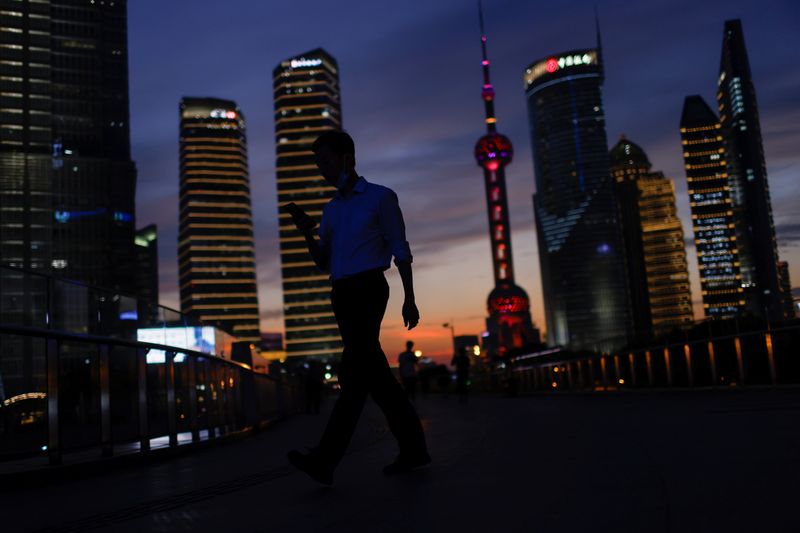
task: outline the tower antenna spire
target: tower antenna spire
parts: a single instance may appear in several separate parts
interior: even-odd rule
[[[490,79],[489,62],[487,52],[487,39],[485,31],[482,4],[481,0],[478,0],[479,22],[480,26],[481,38],[483,80],[482,98],[485,102],[486,122],[488,133],[496,133],[496,121],[493,102],[495,96],[495,92],[491,83]]]
[[[595,3],[594,9],[594,13],[596,32],[596,42],[598,57],[598,63],[602,66],[602,47],[600,26],[597,6]]]

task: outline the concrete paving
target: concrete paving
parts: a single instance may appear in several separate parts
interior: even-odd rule
[[[534,396],[522,398],[474,397],[466,404],[438,397],[418,400],[434,463],[430,467],[401,477],[384,478],[380,467],[393,459],[397,448],[374,404],[365,411],[350,451],[336,473],[334,488],[321,487],[286,464],[286,450],[316,443],[327,416],[298,415],[254,437],[153,464],[123,467],[82,479],[17,490],[7,487],[0,497],[0,531],[121,531],[420,532],[570,532],[599,531],[632,532],[800,531],[797,503],[800,492],[800,389]]]

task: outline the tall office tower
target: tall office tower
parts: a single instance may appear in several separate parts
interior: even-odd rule
[[[178,251],[181,310],[228,331],[242,341],[259,342],[259,314],[248,168],[245,117],[233,101],[214,98],[185,98],[180,102],[180,215]]]
[[[792,292],[792,287],[790,279],[788,262],[784,261],[780,261],[778,264],[778,271],[782,296],[782,319],[790,319],[795,317],[795,311]]]
[[[154,223],[136,231],[135,241],[137,256],[137,269],[136,273],[137,289],[136,294],[140,310],[148,310],[146,315],[139,313],[140,320],[146,316],[151,319],[156,317],[159,297],[158,253],[157,227]]]
[[[338,66],[336,60],[324,50],[316,49],[283,61],[273,70],[277,183],[278,204],[295,203],[319,221],[324,205],[333,197],[335,190],[319,175],[310,146],[321,133],[342,128]],[[304,239],[294,226],[288,213],[279,208],[279,229],[285,328],[285,348],[288,356],[339,357],[343,346],[330,302],[330,282],[328,276],[316,268],[307,250]]]
[[[539,342],[539,333],[533,326],[530,313],[530,302],[527,293],[515,283],[504,167],[512,161],[513,149],[510,139],[497,132],[494,105],[495,92],[491,83],[486,47],[487,39],[484,29],[482,10],[479,3],[482,56],[483,83],[482,96],[485,107],[487,134],[480,138],[475,147],[475,155],[478,165],[483,168],[495,286],[488,296],[487,305],[489,315],[486,321],[493,356],[503,357],[511,351],[535,347]]]
[[[730,20],[725,22],[717,97],[720,119],[725,146],[742,280],[745,290],[746,310],[755,315],[774,320],[783,318],[783,297],[778,274],[778,254],[756,96],[740,20]]]
[[[731,190],[721,126],[716,116],[700,95],[692,95],[685,98],[680,125],[680,129],[690,202],[704,309],[707,317],[724,318],[736,316],[744,309],[745,303],[731,194]]]
[[[598,49],[581,49],[546,57],[531,64],[524,75],[534,159],[536,191],[534,205],[549,344],[589,349],[608,350],[625,344],[631,329],[624,252],[613,182],[609,170],[609,162],[602,97],[603,69],[598,31]]]
[[[611,172],[615,180],[624,239],[635,336],[644,340],[667,333],[672,329],[691,325],[693,321],[692,303],[682,224],[677,214],[674,183],[660,172],[653,172],[651,163],[643,149],[623,136],[610,152]]]
[[[63,0],[20,2],[3,0],[0,4],[0,177],[0,261],[5,264],[44,272],[98,286],[134,292],[134,204],[136,173],[134,163],[130,160],[126,0],[111,2],[78,2]]]

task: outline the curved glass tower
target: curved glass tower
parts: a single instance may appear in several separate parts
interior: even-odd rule
[[[625,344],[630,331],[630,315],[624,255],[613,184],[609,170],[609,161],[601,89],[603,73],[599,49],[575,50],[543,58],[531,64],[524,74],[534,159],[536,191],[534,205],[549,344],[581,349],[609,350]]]

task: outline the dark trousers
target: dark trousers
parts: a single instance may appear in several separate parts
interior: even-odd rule
[[[318,447],[321,457],[332,466],[336,466],[344,454],[353,434],[368,395],[371,395],[386,417],[390,429],[398,442],[401,455],[415,455],[427,453],[424,434],[419,418],[402,388],[391,372],[379,340],[380,328],[389,297],[389,288],[382,271],[372,270],[334,282],[332,290],[332,305],[344,345],[339,372],[340,393]]]

